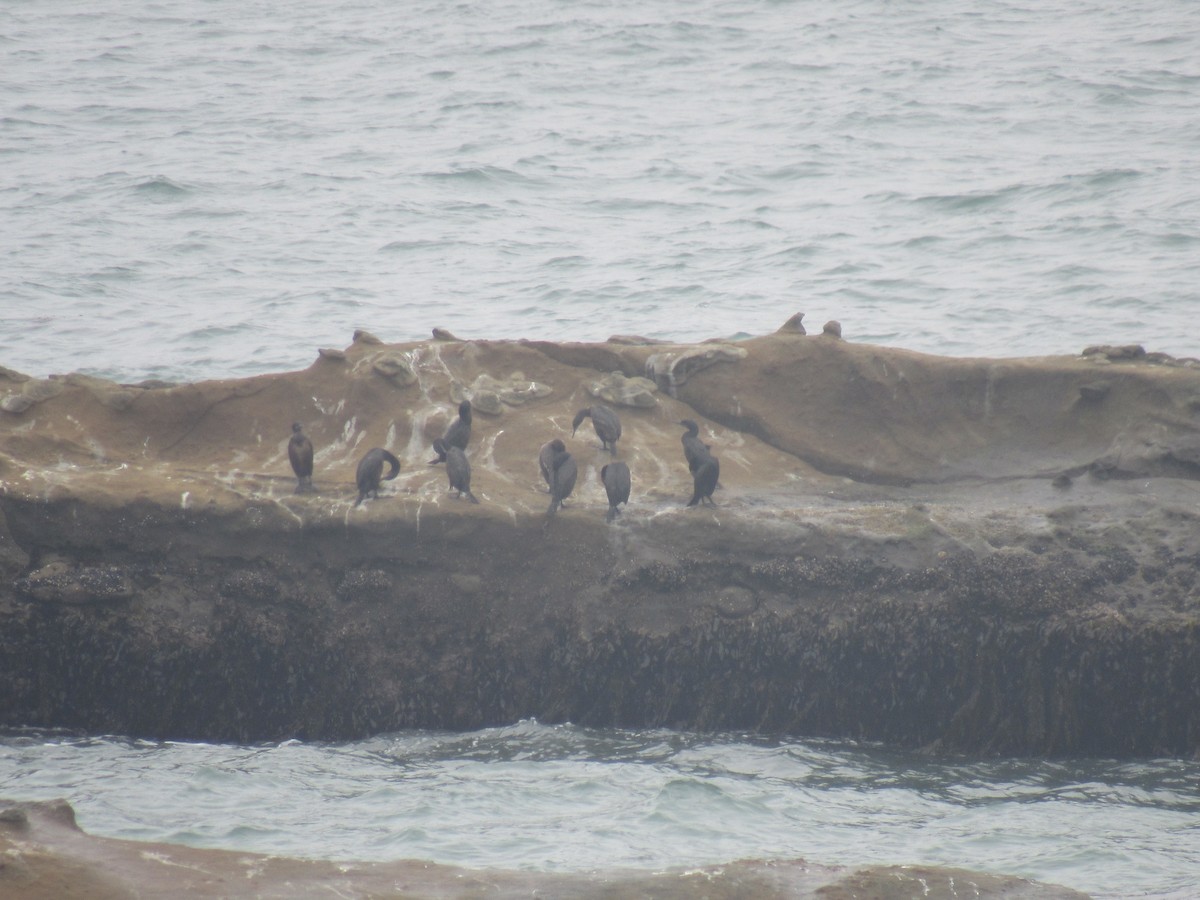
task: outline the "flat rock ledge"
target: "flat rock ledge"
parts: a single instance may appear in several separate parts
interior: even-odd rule
[[[47,726],[162,738],[216,740],[347,739],[404,728],[471,729],[525,718],[599,726],[658,727],[844,738],[971,754],[1187,758],[1200,752],[1200,418],[1200,370],[1157,354],[1104,353],[1035,359],[952,359],[788,331],[742,341],[679,346],[625,338],[597,344],[449,339],[395,345],[361,336],[343,351],[322,351],[305,371],[193,384],[119,385],[83,375],[34,380],[0,368],[0,454],[0,726]],[[633,472],[630,505],[609,525],[599,469],[609,461],[587,419],[573,436],[570,421],[600,383],[638,386],[618,409],[624,427],[617,454]],[[487,396],[468,448],[478,506],[455,498],[430,449],[466,398]],[[721,465],[715,508],[684,508],[693,488],[680,444],[680,419],[693,419]],[[542,443],[560,436],[579,464],[576,492],[552,521],[537,459]],[[385,447],[401,460],[401,475],[356,509],[355,465],[370,447]],[[297,494],[286,454],[292,421],[300,422],[315,445],[314,492]]]
[[[802,860],[740,861],[716,866],[654,871],[618,870],[568,874],[465,869],[417,861],[345,862],[300,859],[90,836],[76,827],[74,811],[66,802],[12,803],[0,799],[0,895],[35,900],[60,900],[64,897],[87,897],[93,900],[131,900],[144,897],[281,898],[328,896],[347,898],[519,898],[543,896],[574,900],[609,898],[760,898],[774,900],[924,897],[939,900],[964,897],[1070,900],[1086,896],[1064,888],[1011,877],[929,866],[878,866],[859,869],[813,865]]]

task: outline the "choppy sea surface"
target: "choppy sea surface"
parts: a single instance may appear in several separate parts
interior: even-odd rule
[[[508,727],[465,733],[407,732],[346,744],[287,743],[255,746],[165,743],[27,732],[0,737],[0,795],[36,799],[69,796],[85,829],[110,836],[289,855],[345,859],[423,859],[470,867],[571,871],[630,867],[647,869],[720,863],[742,858],[797,858],[825,864],[925,864],[957,866],[1040,879],[1107,897],[1193,897],[1200,871],[1200,763],[1168,760],[1123,763],[1108,761],[942,760],[846,743],[655,731],[596,730],[523,721]]]
[[[0,6],[0,364],[35,375],[79,370],[120,380],[216,378],[306,367],[320,346],[345,346],[356,327],[402,342],[443,326],[465,337],[600,340],[617,333],[686,340],[769,332],[802,310],[812,331],[837,318],[847,338],[948,355],[1011,356],[1075,353],[1091,343],[1136,343],[1180,356],[1200,354],[1200,3],[1050,0],[1046,2],[865,0],[820,4],[786,0],[497,0],[489,2],[178,0],[106,6],[12,0]],[[802,856],[821,863],[936,862],[1041,878],[1105,896],[1192,896],[1200,876],[1200,763],[1176,761],[935,761],[868,747],[723,735],[597,731],[522,723],[476,734],[397,734],[351,744],[201,745],[26,732],[0,739],[0,796],[68,798],[94,833],[280,853],[555,869],[696,864],[748,857]]]
[[[102,5],[10,0],[0,7],[0,364],[38,375],[76,369],[121,379],[193,379],[305,368],[321,346],[344,347],[357,327],[393,342],[426,337],[438,325],[467,337],[599,340],[620,332],[684,340],[772,331],[799,309],[815,329],[836,318],[848,338],[943,354],[1008,356],[1076,353],[1090,343],[1135,343],[1180,356],[1200,353],[1200,159],[1200,4],[1168,0],[947,0],[853,0],[824,4],[785,0],[502,0],[451,2],[184,0]]]

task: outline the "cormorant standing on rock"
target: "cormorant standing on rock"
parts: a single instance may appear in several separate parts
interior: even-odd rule
[[[550,463],[551,472],[551,482],[550,486],[551,500],[548,511],[548,518],[553,516],[562,505],[564,500],[572,493],[577,477],[577,465],[561,440],[556,439],[550,443],[555,453]]]
[[[288,446],[288,455],[291,466],[298,480],[296,493],[309,492],[314,490],[312,483],[313,461],[313,446],[308,437],[303,434],[301,424],[297,422],[292,424],[292,433]]]
[[[470,464],[463,450],[456,446],[450,446],[447,451],[447,471],[450,488],[457,491],[460,498],[464,493],[472,503],[480,503],[470,490],[471,472]]]
[[[709,449],[700,439],[698,435],[699,427],[695,421],[686,418],[678,423],[688,429],[681,439],[685,456],[690,472],[694,475],[698,464],[706,457],[712,456]]]
[[[556,452],[554,448],[555,441],[549,441],[542,445],[540,449],[538,460],[540,472],[547,485],[548,492],[552,491],[553,476],[552,463]]]
[[[719,477],[719,459],[710,455],[698,463],[693,473],[694,487],[694,494],[686,506],[690,507],[707,500],[708,504],[715,507],[716,505],[711,496],[717,485]]]
[[[690,507],[707,500],[710,505],[716,505],[711,496],[717,486],[719,478],[719,460],[711,454],[709,447],[701,441],[698,434],[699,428],[695,420],[685,419],[678,423],[685,427],[686,431],[681,440],[689,470],[693,476],[694,486],[693,496],[687,505]]]
[[[607,449],[615,456],[616,450],[616,442],[620,437],[622,432],[620,420],[615,412],[610,408],[602,404],[594,404],[578,411],[573,421],[573,436],[584,418],[591,417],[596,434],[601,440],[603,449]]]
[[[374,448],[366,453],[357,467],[356,476],[356,481],[359,492],[358,498],[353,506],[357,507],[371,493],[378,500],[378,490],[381,480],[392,480],[397,476],[400,470],[400,462],[393,454],[381,448]],[[384,461],[390,465],[390,471],[386,476],[382,475]]]
[[[621,461],[617,461],[608,464],[601,468],[600,475],[607,494],[609,506],[605,521],[611,522],[619,512],[618,505],[622,503],[628,503],[631,486],[631,480],[630,471],[627,464]]]
[[[469,400],[464,400],[459,403],[458,416],[447,428],[442,437],[436,440],[433,445],[438,457],[430,461],[430,465],[446,462],[448,447],[456,446],[465,451],[470,440],[472,420],[472,408]]]

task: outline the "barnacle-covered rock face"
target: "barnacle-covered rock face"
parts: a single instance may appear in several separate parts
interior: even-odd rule
[[[518,719],[831,735],[950,750],[1020,754],[1191,755],[1200,750],[1200,523],[1194,499],[1200,471],[1200,373],[1188,362],[1118,351],[1048,359],[945,359],[792,331],[748,340],[683,346],[631,339],[585,344],[440,339],[398,346],[361,332],[345,350],[323,352],[306,371],[194,384],[120,385],[81,375],[35,380],[0,368],[0,396],[26,398],[0,413],[0,626],[0,725],[66,726],[137,735],[215,739],[346,738],[406,727],[470,728]],[[630,466],[630,504],[611,524],[599,470],[614,459],[587,428],[571,436],[572,417],[606,386],[643,389],[654,402],[619,405],[623,432],[615,458]],[[432,448],[466,399],[476,413],[466,452],[478,505],[456,501]],[[679,441],[687,418],[721,466],[715,508],[685,509],[693,484]],[[538,451],[560,438],[578,465],[577,487],[550,523]],[[356,508],[355,467],[371,447],[385,448],[401,462],[399,475]],[[313,491],[298,495],[286,448],[295,421],[314,442]],[[653,392],[646,371],[671,388]]]

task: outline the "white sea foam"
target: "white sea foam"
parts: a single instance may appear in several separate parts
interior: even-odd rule
[[[543,725],[525,720],[506,727],[466,733],[405,732],[348,744],[220,745],[25,734],[0,735],[0,795],[17,799],[70,798],[86,831],[110,836],[271,854],[350,859],[422,859],[463,866],[569,871],[631,867],[651,869],[721,864],[738,858],[802,858],[821,864],[931,864],[1021,875],[1105,896],[1188,896],[1200,858],[1194,837],[1200,764],[1194,761],[949,761],[847,743]]]

